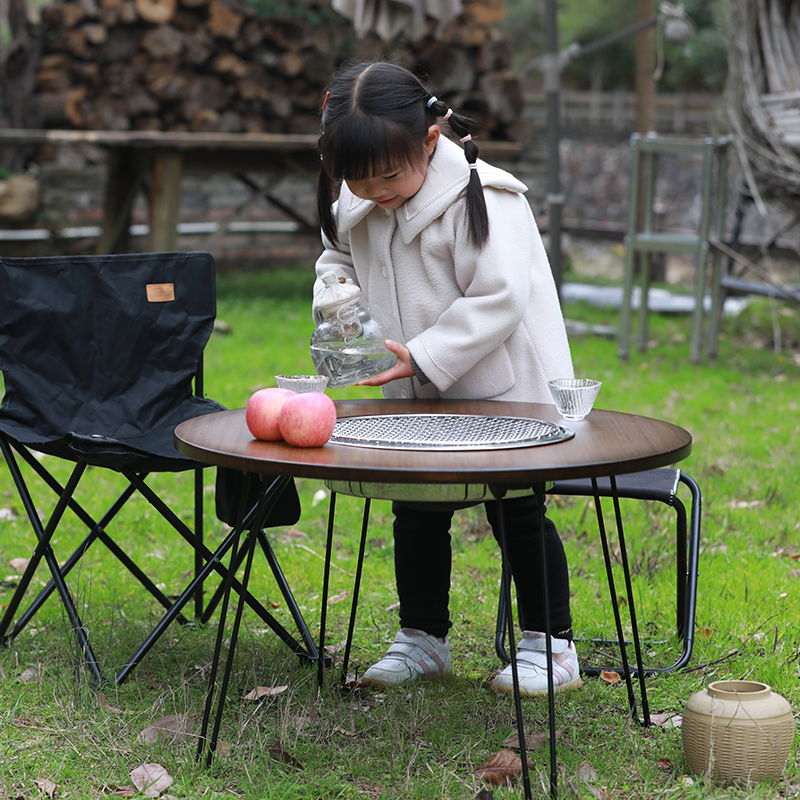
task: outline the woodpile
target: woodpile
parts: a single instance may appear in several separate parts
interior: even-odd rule
[[[770,195],[795,206],[800,205],[800,0],[731,0],[729,47],[728,111],[749,188],[760,207],[764,209],[763,196]]]
[[[491,27],[504,13],[502,0],[472,0],[438,40],[432,33],[416,43],[400,40],[387,45],[376,38],[357,39],[349,22],[331,10],[329,1],[304,0],[304,13],[281,17],[262,15],[252,6],[236,0],[56,0],[42,9],[43,49],[38,69],[38,94],[44,127],[111,130],[154,130],[226,132],[316,133],[321,95],[332,74],[352,57],[390,57],[428,78],[441,97],[475,118],[486,138],[519,140],[523,135],[521,85],[511,69],[509,40]]]

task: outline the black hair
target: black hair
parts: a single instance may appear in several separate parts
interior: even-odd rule
[[[478,149],[470,134],[468,119],[450,110],[445,102],[437,100],[413,73],[393,63],[377,61],[361,63],[348,69],[335,79],[324,99],[318,148],[322,159],[318,188],[318,211],[323,231],[334,245],[338,244],[336,225],[331,209],[336,185],[343,179],[360,180],[403,166],[419,166],[426,158],[424,143],[430,126],[440,118],[446,118],[453,132],[463,141],[467,164],[474,165],[478,156]],[[481,248],[489,237],[489,227],[483,189],[477,169],[471,167],[465,196],[470,240]]]

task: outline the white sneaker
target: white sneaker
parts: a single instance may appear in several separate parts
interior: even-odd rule
[[[451,668],[451,657],[448,637],[441,639],[416,629],[402,628],[397,634],[393,643],[380,661],[368,668],[361,679],[362,685],[393,686],[425,676],[449,672]]]
[[[521,696],[533,696],[546,694],[548,690],[546,640],[546,633],[525,631],[518,647],[516,656]],[[576,650],[573,642],[551,637],[553,680],[555,692],[580,687],[583,683],[580,674]],[[492,685],[495,691],[505,693],[513,693],[513,679],[511,663],[495,677]]]

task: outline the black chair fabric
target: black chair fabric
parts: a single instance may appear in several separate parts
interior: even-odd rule
[[[192,394],[192,381],[213,328],[216,307],[213,257],[206,253],[158,253],[154,254],[0,259],[0,368],[4,373],[5,393],[0,411],[0,428],[12,439],[51,455],[114,469],[128,467],[141,471],[173,471],[197,466],[196,462],[177,453],[171,440],[174,427],[185,419],[223,409],[218,402]]]
[[[213,329],[216,312],[215,266],[212,255],[201,252],[0,258],[0,365],[6,390],[0,408],[0,443],[21,494],[28,492],[11,447],[33,465],[28,449],[76,462],[79,468],[75,482],[90,480],[82,469],[86,465],[116,470],[137,486],[148,473],[198,469],[204,465],[177,452],[173,442],[174,428],[183,420],[224,409],[219,403],[202,396],[202,355]],[[217,470],[217,511],[222,520],[231,523],[245,482],[242,472]],[[283,491],[265,525],[294,524],[300,517],[300,507],[293,481]],[[57,583],[56,563],[49,551],[53,530],[44,530],[31,519],[39,541],[36,563],[44,557]],[[74,486],[60,487],[44,469],[34,467],[61,499],[60,503],[74,507]],[[104,530],[83,513],[82,520],[93,531],[91,541],[99,537],[112,546]],[[263,483],[256,482],[248,501],[254,506]],[[31,518],[33,499],[22,497]],[[198,551],[202,548],[202,530],[193,542]],[[8,612],[3,620],[3,637],[8,627]],[[63,587],[59,587],[63,602],[69,602]]]

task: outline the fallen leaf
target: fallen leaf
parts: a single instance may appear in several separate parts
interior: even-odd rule
[[[329,598],[328,605],[333,605],[343,601],[353,593],[349,590],[340,593]]]
[[[288,689],[288,685],[282,685],[269,687],[259,686],[249,692],[243,699],[253,701],[259,700],[265,697],[273,697],[283,693]]]
[[[148,743],[155,743],[161,739],[173,744],[180,744],[190,739],[191,732],[198,720],[183,714],[174,714],[156,720],[144,728],[139,735],[139,740]]]
[[[583,783],[587,784],[587,788],[590,794],[597,800],[607,800],[610,796],[605,789],[593,785],[597,778],[597,772],[593,766],[587,762],[583,762],[579,767],[577,772],[577,776]]]
[[[672,770],[672,763],[668,758],[663,758],[659,759],[657,763],[660,768],[666,770]]]
[[[22,672],[19,678],[20,681],[25,683],[33,681],[37,679],[39,674],[38,670],[35,666],[31,666]]]
[[[674,712],[663,712],[659,713],[650,713],[650,722],[655,726],[665,728],[680,728],[682,724],[682,716]]]
[[[480,764],[472,773],[492,786],[509,785],[522,774],[522,761],[513,749],[503,748]]]
[[[525,745],[527,750],[534,750],[549,742],[549,732],[538,732],[531,734],[525,734]],[[517,733],[503,740],[502,745],[507,748],[519,749],[519,738]],[[561,737],[562,733],[560,730],[556,730],[556,737],[557,741]]]
[[[53,781],[45,778],[38,778],[35,782],[40,790],[45,793],[48,797],[53,798],[58,787]]]
[[[299,761],[298,761],[278,742],[277,742],[271,746],[268,752],[270,757],[274,760],[299,769],[303,768]]]
[[[109,713],[120,714],[121,710],[111,705],[107,699],[102,691],[99,691],[97,697],[97,702],[98,706]]]
[[[110,794],[116,797],[125,798],[132,798],[138,793],[137,789],[131,786],[127,786],[123,787],[115,785],[103,785],[100,790],[102,794]]]
[[[217,757],[226,757],[230,755],[234,747],[229,743],[224,741],[218,740],[216,744],[215,755]]]
[[[622,679],[619,673],[615,671],[611,671],[603,670],[600,674],[601,679],[606,682],[610,684],[615,684],[619,683]]]
[[[28,565],[30,560],[29,558],[18,557],[10,560],[9,564],[11,568],[16,572],[20,574],[24,572]]]
[[[135,787],[141,791],[146,797],[157,797],[173,783],[173,779],[161,765],[154,763],[148,763],[140,766],[131,771],[129,775]]]
[[[269,600],[268,603],[269,604],[271,608],[276,609],[281,607],[281,605],[278,601]]]
[[[689,776],[682,776],[680,780],[685,786],[691,786],[694,784],[694,780]]]

